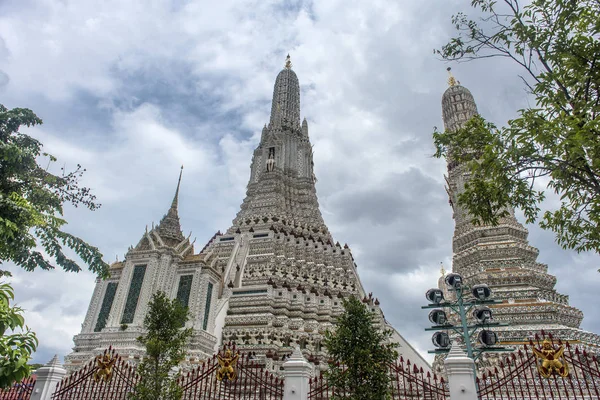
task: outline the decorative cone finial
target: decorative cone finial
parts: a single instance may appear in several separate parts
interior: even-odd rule
[[[285,68],[287,69],[291,69],[292,67],[291,59],[289,53],[286,58]]]
[[[447,69],[449,77],[448,78],[448,83],[451,87],[456,85],[460,83],[454,78],[454,77],[451,71],[451,67],[448,67]]]
[[[440,262],[440,272],[442,276],[445,276],[446,272],[445,268],[444,267],[443,262]]]

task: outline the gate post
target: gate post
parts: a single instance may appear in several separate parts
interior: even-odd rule
[[[47,364],[36,371],[37,378],[31,395],[30,400],[51,400],[51,397],[55,390],[58,383],[63,379],[67,372],[60,363],[57,355],[55,355],[52,360],[47,363]]]
[[[308,400],[309,382],[313,369],[312,365],[305,359],[300,350],[297,346],[290,358],[283,364],[285,381],[284,382],[284,391],[283,400]]]
[[[474,373],[474,362],[471,358],[467,357],[465,353],[456,342],[454,342],[449,353],[444,363],[446,370],[450,392],[450,400],[476,400],[478,399]]]

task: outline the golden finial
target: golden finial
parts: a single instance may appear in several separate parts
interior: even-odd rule
[[[440,267],[441,265],[440,272],[442,276],[445,276],[446,272],[445,268],[444,267],[443,262],[440,262]]]
[[[285,68],[287,69],[291,69],[292,67],[291,59],[289,53],[286,58]]]
[[[447,68],[448,74],[449,75],[448,82],[449,86],[453,86],[457,85],[457,81],[454,77],[451,72],[451,67],[449,67]]]

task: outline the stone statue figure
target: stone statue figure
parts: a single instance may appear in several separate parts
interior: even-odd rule
[[[268,159],[266,163],[268,173],[274,170],[275,163],[274,154],[274,149],[270,149]]]

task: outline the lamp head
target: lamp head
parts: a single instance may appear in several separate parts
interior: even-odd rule
[[[491,296],[491,289],[489,288],[487,284],[477,284],[472,287],[472,293],[474,297],[480,300],[484,300]]]
[[[450,340],[449,335],[445,332],[436,332],[432,337],[432,342],[435,347],[440,348],[446,348],[450,346]]]
[[[444,310],[440,309],[433,309],[429,314],[429,319],[433,324],[440,325],[445,325],[447,322],[447,316]]]
[[[440,289],[432,288],[433,289],[429,289],[426,293],[426,297],[431,303],[436,304],[436,305],[441,303],[444,299],[444,297],[443,293]]]
[[[447,285],[455,289],[459,289],[462,287],[463,281],[462,277],[460,274],[454,273],[450,273],[445,277],[445,281]]]

